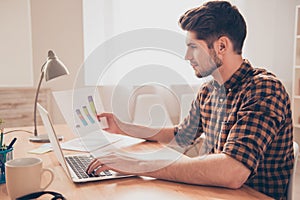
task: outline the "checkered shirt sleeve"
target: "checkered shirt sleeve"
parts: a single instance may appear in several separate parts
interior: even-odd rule
[[[177,126],[175,126],[175,137],[177,144],[178,144],[182,147],[186,147],[192,144],[193,144],[194,140],[200,136],[203,131],[201,122],[200,118],[201,114],[200,113],[199,98],[197,95],[197,98],[193,100],[188,116],[182,121],[182,123]]]

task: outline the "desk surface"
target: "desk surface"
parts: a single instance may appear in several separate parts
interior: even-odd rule
[[[74,183],[68,178],[59,164],[53,152],[40,155],[32,154],[27,153],[27,152],[40,146],[42,144],[36,143],[31,143],[28,139],[31,134],[21,131],[5,134],[5,140],[7,144],[13,137],[17,137],[18,139],[14,147],[14,158],[27,157],[40,157],[43,161],[43,167],[52,169],[55,174],[54,182],[46,189],[62,193],[67,199],[77,200],[75,199],[99,199],[116,200],[120,199],[124,200],[145,199],[161,199],[165,200],[170,199],[174,200],[201,199],[228,199],[232,200],[255,199],[271,199],[271,198],[247,186],[243,186],[241,189],[234,190],[216,187],[211,187],[191,185],[172,182],[159,180],[143,177],[131,177],[127,178],[76,184]],[[70,129],[65,125],[56,125],[55,128],[58,133],[64,135],[66,139],[71,138]],[[0,194],[1,200],[9,199],[5,184],[0,184]],[[154,143],[145,144],[140,144],[136,147],[143,149],[156,144]],[[21,129],[32,131],[32,127],[21,128]],[[44,133],[43,127],[39,127],[39,132]],[[49,199],[50,196],[45,196],[39,199]]]

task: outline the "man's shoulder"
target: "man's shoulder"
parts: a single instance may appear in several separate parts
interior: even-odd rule
[[[253,68],[251,75],[246,78],[245,80],[245,84],[246,84],[249,86],[256,86],[254,87],[261,86],[265,86],[263,85],[269,86],[273,86],[277,85],[277,87],[282,87],[283,85],[279,78],[273,73],[265,69],[259,68]]]
[[[265,69],[258,68],[254,68],[251,75],[246,78],[241,85],[240,88],[245,94],[245,96],[252,96],[254,95],[258,97],[259,96],[266,96],[270,95],[277,96],[277,97],[281,96],[282,99],[286,99],[289,96],[287,92],[285,87],[279,78],[271,72]]]

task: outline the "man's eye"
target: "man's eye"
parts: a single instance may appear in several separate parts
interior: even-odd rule
[[[189,46],[194,49],[195,48],[197,47],[194,45]]]

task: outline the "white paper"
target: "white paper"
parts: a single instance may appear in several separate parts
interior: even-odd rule
[[[111,134],[104,131],[97,131],[82,138],[76,138],[68,141],[61,144],[62,149],[69,150],[88,152],[97,152],[101,153],[112,149],[118,149],[133,145],[144,141],[146,140],[144,140],[116,134]]]
[[[94,131],[104,128],[102,123],[99,122],[96,116],[95,112],[100,113],[104,111],[103,107],[98,91],[95,87],[84,87],[86,88],[72,89],[74,90],[58,91],[52,93],[60,110],[66,122],[72,129],[74,133],[81,137],[82,137]]]
[[[91,133],[82,137],[76,138],[63,143],[61,145],[63,149],[70,150],[85,151],[90,152],[95,150],[106,146],[111,145],[123,139],[125,139],[124,138],[115,134],[111,134],[106,132],[102,130],[98,130]]]
[[[134,138],[126,136],[115,134],[111,134],[103,130],[107,125],[106,119],[100,118],[101,122],[97,121],[96,113],[100,113],[104,111],[103,106],[98,91],[95,87],[88,87],[71,90],[53,92],[53,95],[65,120],[68,125],[73,131],[77,139],[75,139],[62,143],[62,148],[68,150],[82,151],[93,152],[91,151],[101,152],[103,147],[112,148],[120,148],[138,143],[144,141],[144,140]],[[93,103],[90,103],[92,99]]]

